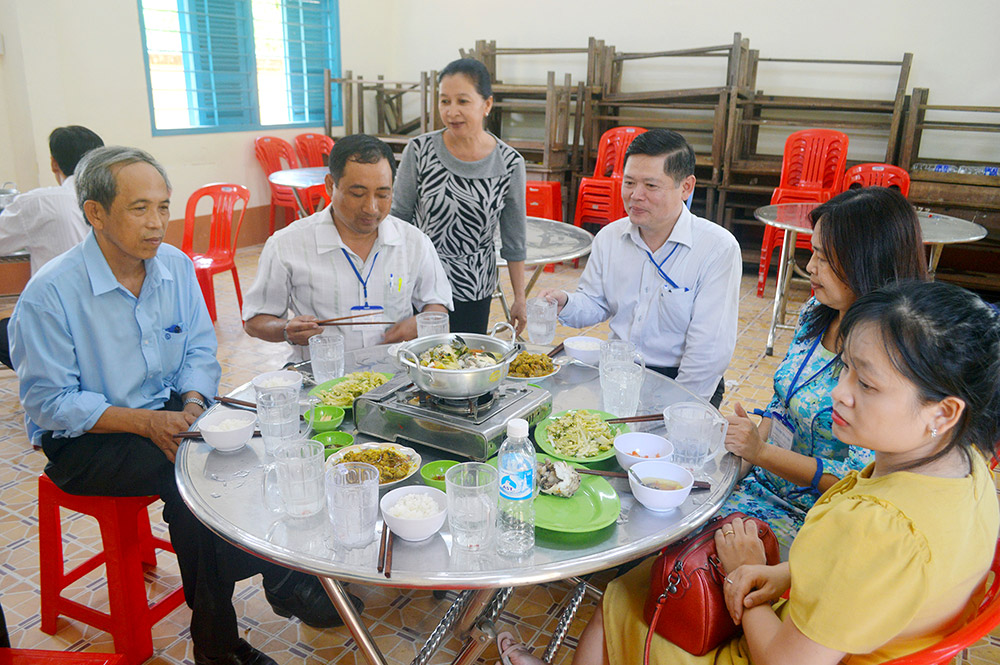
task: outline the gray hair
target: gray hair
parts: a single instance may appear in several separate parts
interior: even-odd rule
[[[79,207],[83,210],[85,201],[92,200],[100,204],[105,210],[109,210],[117,194],[116,169],[136,163],[147,163],[154,167],[162,177],[169,192],[172,188],[165,170],[150,154],[136,148],[117,146],[108,146],[94,149],[87,153],[77,166],[75,173],[75,184]],[[85,220],[90,223],[84,211]]]

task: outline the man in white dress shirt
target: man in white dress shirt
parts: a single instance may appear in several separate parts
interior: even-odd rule
[[[261,254],[256,279],[244,299],[243,314],[247,333],[270,342],[286,342],[293,346],[289,362],[302,360],[310,337],[324,331],[315,321],[329,318],[359,316],[351,321],[387,321],[390,325],[346,325],[337,327],[345,336],[345,350],[412,339],[417,335],[414,311],[447,311],[453,308],[451,289],[438,256],[429,238],[414,226],[389,214],[396,166],[394,155],[388,145],[373,136],[358,134],[337,140],[330,154],[326,188],[331,200],[330,206],[275,233],[267,241]]]
[[[611,337],[634,342],[649,368],[675,379],[692,392],[719,406],[724,390],[723,374],[734,352],[737,331],[738,301],[742,266],[739,245],[730,232],[710,221],[693,215],[684,204],[695,188],[695,154],[680,133],[657,128],[639,135],[627,148],[621,193],[628,216],[605,226],[596,236],[588,262],[575,293],[549,289],[541,294],[558,301],[561,322],[572,327],[586,327],[610,319]]]
[[[0,213],[0,256],[27,249],[30,255],[30,269],[33,276],[45,263],[81,242],[89,230],[76,197],[74,173],[78,163],[88,151],[104,145],[103,140],[94,132],[82,126],[71,125],[57,128],[49,134],[51,169],[59,186],[37,188],[19,196]],[[11,367],[7,330],[9,319],[5,318],[0,321],[0,363]]]

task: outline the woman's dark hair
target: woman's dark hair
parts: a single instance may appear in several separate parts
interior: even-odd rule
[[[438,78],[438,83],[447,76],[458,74],[463,74],[471,80],[479,95],[486,99],[492,96],[492,87],[490,74],[484,64],[477,60],[469,58],[462,58],[451,62],[440,71]]]
[[[854,331],[863,324],[871,324],[877,327],[888,355],[896,369],[915,386],[923,402],[937,402],[951,395],[961,399],[965,407],[946,447],[933,456],[908,466],[912,468],[942,457],[955,446],[977,447],[989,456],[994,456],[1000,433],[1000,310],[969,291],[947,283],[908,281],[889,286],[859,298],[847,311],[839,329],[839,348],[843,349]]]
[[[846,191],[814,209],[809,215],[813,226],[822,221],[819,231],[820,243],[836,276],[859,298],[877,289],[902,280],[927,280],[927,270],[919,224],[914,207],[896,190],[876,186]],[[803,322],[805,338],[810,339],[822,334],[838,314],[837,310],[820,303]]]
[[[365,134],[354,134],[336,140],[328,158],[328,165],[334,184],[338,184],[343,174],[347,161],[353,161],[368,164],[374,164],[385,158],[389,163],[393,180],[396,174],[397,166],[396,160],[391,148],[384,142],[376,137]]]
[[[659,128],[649,130],[640,134],[633,139],[626,150],[625,157],[626,162],[631,155],[665,156],[664,171],[678,186],[686,178],[695,173],[696,157],[693,149],[680,133],[672,130]]]

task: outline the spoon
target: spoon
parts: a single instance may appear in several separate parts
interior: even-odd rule
[[[630,466],[627,471],[630,476],[641,486],[646,487],[653,489],[652,487],[643,482],[641,478],[637,474]]]

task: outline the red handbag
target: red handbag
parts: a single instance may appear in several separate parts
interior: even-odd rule
[[[734,635],[737,631],[726,606],[723,590],[725,573],[717,556],[714,533],[737,518],[753,522],[764,545],[767,565],[779,563],[779,547],[775,535],[766,523],[737,512],[724,517],[714,518],[697,534],[664,549],[653,564],[650,589],[644,610],[644,617],[650,628],[647,636],[644,662],[648,662],[649,650],[653,631],[690,653],[700,657]]]

